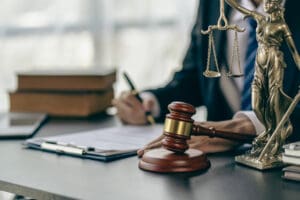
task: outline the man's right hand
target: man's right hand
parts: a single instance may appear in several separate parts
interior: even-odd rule
[[[188,143],[189,143],[189,147],[203,151],[205,153],[215,153],[228,151],[240,145],[242,143],[231,140],[219,138],[211,138],[207,136],[192,136]],[[239,115],[241,116],[234,118],[230,120],[215,122],[211,121],[201,122],[195,122],[195,123],[204,127],[204,128],[208,128],[213,127],[218,130],[221,130],[234,133],[241,133],[241,134],[245,133],[249,134],[256,135],[256,131],[254,126],[249,118],[243,115]],[[144,153],[150,150],[162,147],[162,139],[165,137],[162,135],[151,142],[141,149],[138,150],[137,153],[139,157],[142,157]]]
[[[123,123],[135,125],[142,125],[147,124],[147,120],[146,118],[145,111],[150,111],[153,106],[154,102],[150,99],[143,99],[142,103],[138,100],[133,93],[128,91],[126,92],[122,92],[119,98],[113,99],[112,101],[113,107],[114,105],[117,109],[117,114],[122,121]]]

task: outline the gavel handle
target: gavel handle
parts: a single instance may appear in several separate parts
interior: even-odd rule
[[[241,142],[252,142],[253,140],[253,139],[257,136],[246,133],[236,133],[219,130],[217,130],[213,127],[209,128],[206,128],[202,126],[194,124],[193,126],[192,133],[191,135],[198,136],[203,136],[216,137],[220,138],[233,140]]]

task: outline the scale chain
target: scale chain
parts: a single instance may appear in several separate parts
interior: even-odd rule
[[[239,46],[238,35],[237,31],[235,31],[234,40],[234,44],[232,52],[231,61],[230,71],[229,71],[228,75],[233,75],[234,77],[233,70],[234,61],[235,57],[237,59],[238,69],[240,74],[239,75],[243,74],[242,73],[240,61],[240,53]]]
[[[212,32],[211,34],[212,44],[212,48],[215,62],[216,66],[218,72],[220,72],[219,66],[218,63],[216,51],[215,46],[214,38]]]

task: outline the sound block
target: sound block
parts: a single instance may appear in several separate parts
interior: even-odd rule
[[[205,154],[201,151],[194,149],[190,149],[184,153],[175,153],[165,149],[161,148],[159,149],[151,150],[145,153],[141,159],[139,163],[139,168],[147,171],[163,173],[171,173],[188,172],[192,172],[204,170],[208,169],[210,167],[210,163]]]

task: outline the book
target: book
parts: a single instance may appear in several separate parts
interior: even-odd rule
[[[288,156],[290,156],[299,157],[300,159],[300,142],[296,142],[288,144],[287,144],[283,146],[284,150],[284,154]]]
[[[300,165],[300,159],[299,157],[289,156],[285,154],[283,154],[282,157],[282,161],[285,163],[289,164]]]
[[[118,126],[109,128],[99,129],[77,133],[63,135],[43,138],[35,138],[27,140],[24,144],[26,147],[39,150],[56,153],[72,156],[97,160],[108,161],[126,157],[136,155],[136,151],[158,137],[162,134],[163,126],[161,125],[154,125],[152,126]]]
[[[290,166],[283,168],[283,171],[287,171],[296,173],[300,174],[300,166],[299,166],[294,165]]]
[[[285,149],[284,151],[285,155],[289,156],[298,157],[299,157],[300,160],[300,151],[299,150],[295,150]]]
[[[290,180],[299,181],[300,181],[300,166],[289,166],[283,169],[284,174],[282,178]]]
[[[46,113],[51,116],[72,117],[86,117],[98,113],[102,112],[111,105],[111,101],[114,95],[112,88],[108,90],[103,92],[24,92],[20,91],[9,93],[10,103],[10,112],[33,112]]]
[[[111,88],[113,84],[116,80],[116,71],[114,70],[107,71],[99,70],[41,70],[37,71],[33,71],[23,72],[18,74],[18,90],[21,91],[83,91],[102,91]]]

